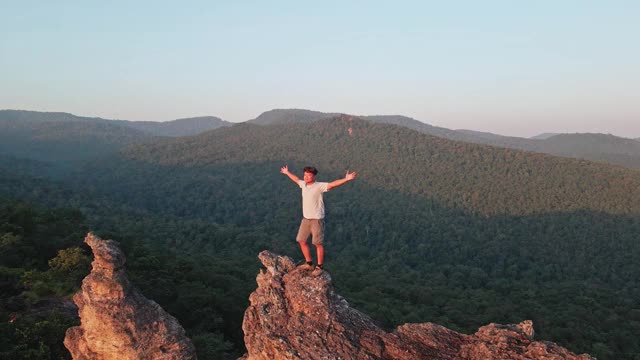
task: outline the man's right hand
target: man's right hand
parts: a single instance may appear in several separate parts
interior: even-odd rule
[[[298,183],[300,180],[297,176],[289,171],[288,166],[289,165],[284,165],[280,170],[281,173],[287,175],[287,177],[293,181],[293,182]]]

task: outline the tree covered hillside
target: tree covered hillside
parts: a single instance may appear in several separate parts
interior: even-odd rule
[[[235,359],[244,352],[240,325],[257,266],[256,259],[247,257],[243,260],[226,252],[219,252],[219,246],[243,235],[244,229],[217,226],[201,221],[187,221],[141,213],[87,192],[71,190],[61,183],[30,177],[32,161],[4,159],[0,163],[0,269],[2,293],[0,297],[0,359],[66,359],[70,357],[62,342],[66,329],[78,323],[77,311],[70,300],[71,295],[79,290],[80,280],[88,274],[91,251],[81,242],[88,229],[120,242],[127,257],[128,276],[143,293],[179,319],[196,346],[199,357],[205,359]],[[9,173],[6,166],[14,168],[22,163],[15,172]],[[3,196],[25,199],[29,202],[12,200]],[[65,208],[76,205],[82,210]],[[261,250],[259,244],[251,253]]]
[[[640,173],[602,164],[453,141],[426,135],[398,126],[367,123],[361,120],[342,117],[307,125],[297,124],[262,127],[243,124],[185,139],[175,139],[142,145],[128,149],[122,157],[143,163],[185,167],[274,162],[283,164],[289,162],[316,164],[319,168],[336,176],[348,169],[357,170],[360,175],[359,181],[370,186],[437,201],[445,205],[463,209],[484,215],[506,214],[517,215],[585,209],[620,214],[640,214]],[[347,131],[352,127],[352,137]]]
[[[202,117],[163,122],[114,120],[76,116],[71,114],[12,110],[0,110],[0,153],[28,159],[61,163],[65,163],[92,160],[131,144],[150,141],[157,136],[187,136],[230,125],[231,124],[216,117]]]
[[[35,117],[19,116],[6,112],[0,112],[0,153],[9,154],[17,157],[58,163],[88,160],[117,150],[123,147],[138,142],[147,141],[152,137],[139,130],[106,121],[81,121],[73,117],[69,118],[61,115],[50,118],[39,116]]]
[[[559,134],[547,133],[531,138],[526,138],[500,135],[487,132],[460,129],[454,130],[430,125],[412,118],[400,115],[367,115],[359,117],[365,120],[376,123],[398,125],[426,134],[452,140],[549,154],[556,156],[563,156],[620,165],[632,168],[640,168],[640,148],[637,143],[629,139],[606,134]],[[291,123],[308,123],[337,116],[340,114],[295,109],[275,109],[262,114],[257,118],[248,122],[263,125],[269,125]]]

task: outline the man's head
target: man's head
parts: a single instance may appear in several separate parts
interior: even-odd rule
[[[315,182],[316,174],[317,176],[318,171],[315,167],[311,166],[307,166],[303,168],[304,178],[304,180],[306,184],[311,184]]]

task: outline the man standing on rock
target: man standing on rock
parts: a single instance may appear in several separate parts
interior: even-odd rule
[[[310,270],[313,268],[313,264],[308,243],[308,239],[311,234],[312,238],[312,244],[315,245],[317,254],[317,264],[311,275],[317,276],[323,272],[324,254],[323,240],[324,238],[324,210],[323,193],[348,182],[355,179],[357,173],[347,171],[345,177],[328,183],[315,181],[318,171],[315,167],[309,166],[303,168],[303,180],[299,179],[296,175],[290,172],[286,164],[280,170],[281,173],[286,175],[302,189],[303,218],[300,225],[296,240],[300,245],[301,249],[307,263],[300,266],[301,269]]]

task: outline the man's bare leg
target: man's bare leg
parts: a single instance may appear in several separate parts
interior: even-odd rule
[[[317,256],[318,260],[317,264],[313,272],[312,273],[313,276],[317,276],[323,273],[324,255],[324,248],[322,244],[314,244],[316,247]]]
[[[323,265],[324,263],[324,248],[322,244],[316,244],[317,260],[318,258],[317,264],[319,265]]]
[[[310,251],[309,246],[307,242],[299,242],[303,255],[304,256],[307,263],[312,262],[312,258],[310,254]]]

